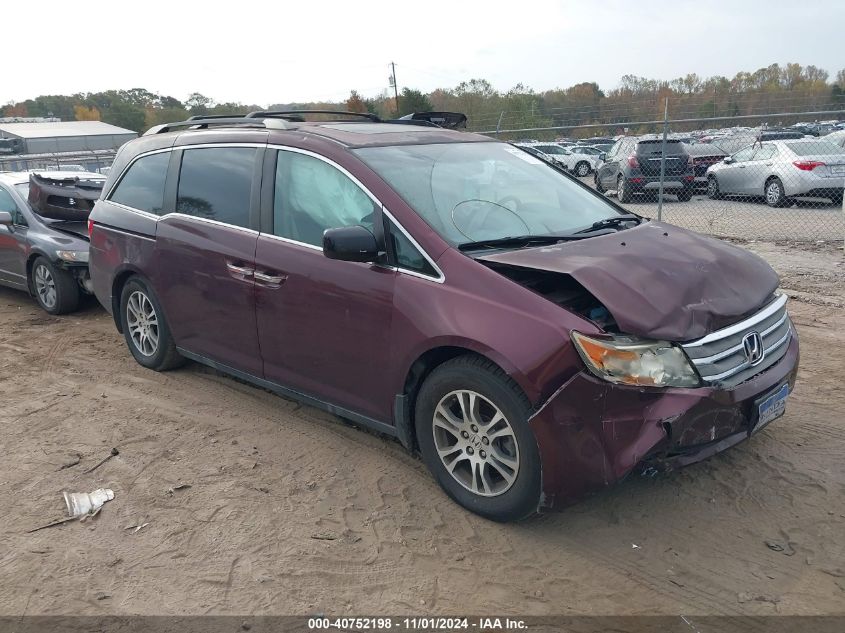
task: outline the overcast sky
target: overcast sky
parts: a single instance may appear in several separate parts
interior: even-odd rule
[[[538,91],[596,80],[603,89],[613,88],[624,73],[667,80],[693,71],[701,76],[734,74],[774,63],[813,64],[834,73],[845,66],[845,0],[638,0],[557,0],[418,2],[265,2],[258,0],[243,3],[145,0],[69,4],[65,1],[42,0],[37,3],[4,2],[1,11],[3,61],[16,60],[0,77],[0,104],[45,95],[140,87],[184,100],[190,92],[198,91],[220,102],[231,101],[260,104],[346,99],[351,89],[372,97],[388,87],[389,62],[395,61],[398,84],[428,91],[472,78],[484,78],[503,91],[520,82]]]

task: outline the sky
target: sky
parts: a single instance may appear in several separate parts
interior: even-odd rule
[[[197,91],[219,102],[258,104],[344,100],[353,88],[368,98],[388,89],[389,62],[396,62],[397,84],[425,91],[451,87],[470,78],[485,78],[502,91],[520,83],[539,91],[595,80],[602,89],[612,89],[625,73],[666,80],[694,72],[703,77],[749,71],[774,63],[814,64],[834,74],[845,66],[845,2],[839,0],[786,1],[782,0],[532,0],[435,2],[427,12],[424,2],[372,3],[328,0],[295,2],[253,0],[244,4],[187,0],[85,3],[71,10],[66,1],[40,0],[35,16],[32,3],[4,2],[0,14],[4,62],[21,55],[14,72],[0,73],[0,105],[41,95],[138,88],[182,99]]]

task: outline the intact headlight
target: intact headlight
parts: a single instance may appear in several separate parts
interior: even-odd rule
[[[673,343],[665,341],[657,341],[630,336],[615,336],[608,338],[599,338],[591,337],[572,331],[572,341],[587,366],[593,374],[610,382],[630,385],[655,386],[695,387],[700,385],[700,379],[683,350]]]
[[[89,255],[88,250],[84,251],[60,250],[55,252],[59,258],[65,261],[72,262],[87,263],[89,260]]]

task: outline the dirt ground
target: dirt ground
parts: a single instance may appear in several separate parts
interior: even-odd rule
[[[749,243],[781,272],[802,344],[802,370],[785,416],[745,444],[683,471],[654,478],[635,478],[564,511],[509,525],[490,523],[457,507],[438,488],[420,461],[406,454],[398,444],[194,364],[162,375],[136,365],[107,315],[93,301],[79,314],[58,318],[46,316],[25,295],[0,288],[0,427],[2,434],[0,469],[0,614],[406,614],[845,614],[845,396],[842,379],[845,362],[845,262],[841,249]],[[110,486],[116,495],[95,519],[26,533],[63,514],[62,490],[87,491]],[[91,473],[83,474],[114,447],[121,453]]]

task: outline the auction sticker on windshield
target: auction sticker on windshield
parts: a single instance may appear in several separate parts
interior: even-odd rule
[[[776,392],[770,395],[760,402],[758,406],[758,420],[751,433],[755,433],[772,421],[784,414],[787,397],[789,393],[789,384],[783,384]]]

